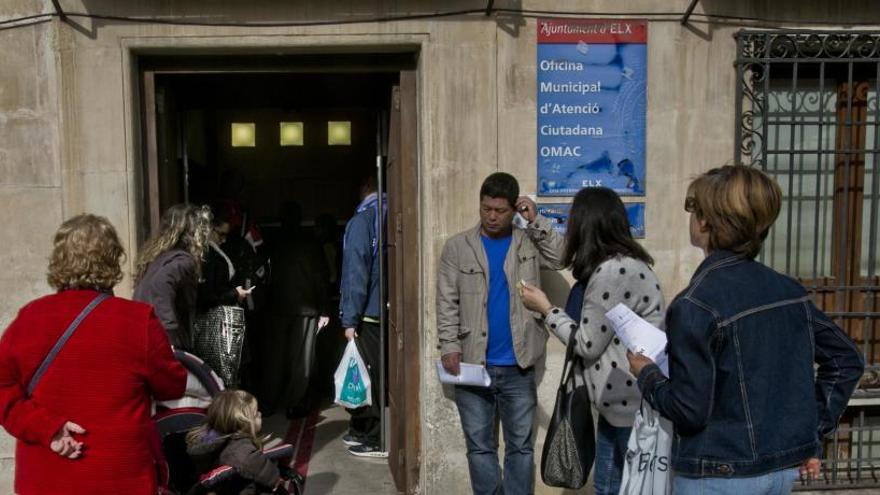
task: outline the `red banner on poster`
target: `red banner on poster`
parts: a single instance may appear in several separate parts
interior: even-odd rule
[[[647,23],[641,20],[637,21],[610,19],[560,19],[538,19],[538,43],[576,43],[580,42],[598,44],[647,43]]]

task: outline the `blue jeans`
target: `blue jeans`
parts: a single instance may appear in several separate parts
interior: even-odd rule
[[[628,440],[633,427],[616,427],[611,425],[600,415],[597,428],[596,443],[597,441],[594,474],[594,489],[595,495],[617,495],[620,489]]]
[[[489,495],[502,494],[507,495],[530,494],[534,492],[533,484],[534,460],[532,429],[537,400],[534,368],[522,369],[515,366],[486,366],[492,381],[489,387],[456,386],[455,399],[459,411],[466,442],[468,463],[473,493],[477,495]],[[497,419],[500,415],[505,447],[503,478],[498,459]]]
[[[743,478],[693,478],[682,476],[674,476],[673,481],[673,495],[738,495],[742,494],[759,495],[787,495],[791,493],[794,483],[799,477],[799,468],[791,468],[776,471],[758,476]]]

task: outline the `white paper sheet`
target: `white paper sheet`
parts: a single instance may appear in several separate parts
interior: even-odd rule
[[[660,367],[664,374],[668,377],[668,366],[666,350],[667,341],[666,334],[640,317],[624,304],[620,303],[606,313],[606,317],[609,321],[618,337],[628,349],[634,353],[641,354],[651,359]]]
[[[443,366],[441,360],[437,360],[436,363],[437,370],[440,381],[445,384],[464,385],[487,387],[491,384],[491,379],[487,371],[484,366],[467,363],[461,363],[460,368],[460,374],[457,376],[449,374]]]
[[[520,212],[516,212],[514,216],[513,221],[514,226],[520,229],[525,230],[527,227],[529,222],[525,218]],[[536,194],[533,193],[524,195],[529,198],[534,202],[537,203],[537,198]]]

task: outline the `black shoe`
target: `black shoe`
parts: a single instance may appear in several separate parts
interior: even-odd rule
[[[360,457],[381,458],[388,458],[388,452],[380,450],[379,446],[375,445],[363,444],[361,445],[349,447],[348,452],[352,455]]]

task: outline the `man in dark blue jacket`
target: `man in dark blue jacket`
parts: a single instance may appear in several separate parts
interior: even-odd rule
[[[343,437],[343,441],[350,446],[349,451],[352,455],[363,457],[388,457],[380,448],[380,422],[381,412],[379,404],[380,390],[380,343],[380,312],[381,304],[379,290],[380,273],[379,268],[379,256],[385,254],[378,244],[378,221],[385,221],[385,199],[380,204],[376,189],[375,177],[369,176],[361,185],[361,201],[354,216],[347,224],[343,245],[343,260],[340,293],[340,318],[347,339],[357,339],[358,349],[368,369],[371,383],[372,405],[350,411],[352,417],[348,434]]]

